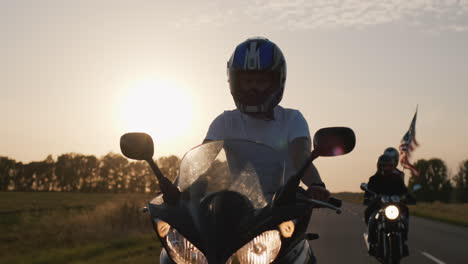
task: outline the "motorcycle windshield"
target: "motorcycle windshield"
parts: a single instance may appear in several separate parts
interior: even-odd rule
[[[284,182],[285,175],[285,165],[284,158],[281,153],[268,146],[250,141],[244,140],[233,140],[213,141],[196,147],[186,153],[181,162],[180,166],[179,175],[176,183],[181,191],[183,200],[190,200],[197,203],[209,194],[221,191],[232,191],[240,193],[249,199],[255,208],[262,208],[271,202],[274,194]]]

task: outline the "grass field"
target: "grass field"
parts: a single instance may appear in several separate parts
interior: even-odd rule
[[[57,263],[98,263],[103,264],[110,263],[114,264],[125,263],[159,263],[159,254],[161,247],[155,236],[147,216],[139,211],[152,196],[141,194],[126,194],[40,193],[0,192],[0,264],[30,263],[34,264]],[[412,214],[459,225],[468,226],[468,204],[420,203],[416,206],[409,207]],[[361,203],[363,194],[356,193],[339,193],[333,195],[348,202]]]
[[[446,203],[437,202],[429,203],[423,202],[419,202],[414,206],[409,206],[410,214],[413,215],[430,219],[456,225],[468,227],[468,204]],[[363,195],[362,193],[356,193],[345,192],[333,194],[334,196],[348,202],[357,203],[362,203]]]
[[[161,247],[155,236],[147,215],[142,214],[139,210],[151,196],[140,194],[94,194],[72,193],[28,193],[0,192],[0,263],[123,263],[159,263],[158,258]]]
[[[432,203],[419,203],[415,206],[410,206],[411,214],[417,216],[427,218],[434,220],[466,227],[468,227],[468,204],[450,204],[438,202]]]

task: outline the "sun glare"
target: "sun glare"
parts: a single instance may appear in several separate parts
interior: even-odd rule
[[[146,132],[159,141],[170,141],[184,133],[186,129],[190,127],[192,119],[192,106],[189,93],[180,86],[169,82],[157,80],[141,82],[134,86],[129,88],[122,101],[121,108],[121,125],[124,132]]]

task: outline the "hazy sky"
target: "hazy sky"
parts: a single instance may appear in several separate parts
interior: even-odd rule
[[[137,129],[147,131],[155,138],[156,156],[175,154],[180,156],[191,147],[201,143],[212,120],[224,110],[235,108],[226,83],[226,62],[237,44],[251,36],[264,36],[276,42],[285,54],[288,66],[288,77],[282,106],[299,109],[307,119],[312,134],[322,126],[350,126],[357,134],[357,147],[351,154],[337,158],[323,158],[315,162],[331,191],[357,190],[360,182],[365,181],[374,172],[377,158],[387,146],[397,146],[408,127],[418,103],[417,137],[421,145],[414,154],[413,159],[438,157],[445,160],[454,174],[460,162],[468,158],[468,0],[456,1],[442,0],[288,1],[132,1],[0,0],[0,154],[21,161],[43,160],[49,154],[57,155],[72,152],[102,156],[110,151],[119,152],[119,138],[122,133]]]

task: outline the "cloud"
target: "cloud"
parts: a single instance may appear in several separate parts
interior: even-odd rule
[[[435,27],[446,30],[461,31],[465,29],[468,25],[468,0],[457,1],[453,0],[336,0],[291,1],[272,0],[274,1],[256,0],[256,5],[251,7],[249,11],[251,16],[260,17],[269,17],[271,21],[279,25],[288,25],[284,27],[295,29],[307,29],[328,27],[332,28],[349,27],[363,27],[375,25],[394,23],[405,23],[409,25],[418,25],[431,28]]]
[[[362,28],[379,25],[397,23],[402,23],[407,26],[418,27],[427,30],[463,32],[468,31],[468,0],[308,0],[251,0],[249,1],[238,1],[236,5],[231,2],[227,8],[222,3],[203,11],[203,15],[196,15],[189,19],[185,18],[178,21],[179,25],[196,26],[205,25],[221,25],[237,21],[248,20],[264,24],[269,24],[276,28],[293,30],[333,28]]]

